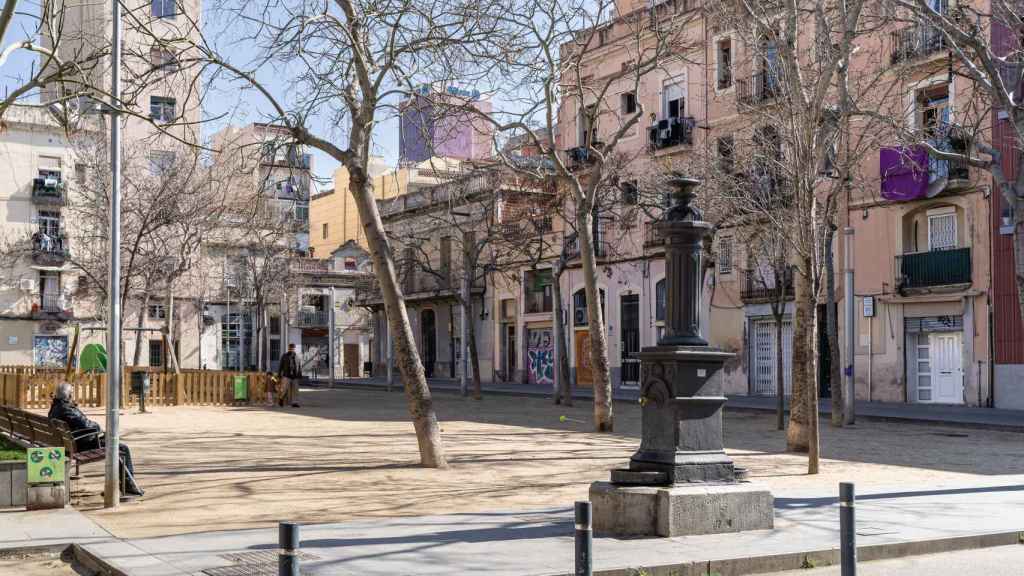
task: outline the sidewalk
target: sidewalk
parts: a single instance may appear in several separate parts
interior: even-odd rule
[[[571,573],[574,552],[572,511],[567,508],[534,512],[475,514],[397,518],[302,526],[303,573],[313,575],[407,576],[447,575],[544,576]],[[594,539],[595,574],[622,575],[632,568],[660,569],[657,574],[675,570],[681,576],[719,572],[725,575],[797,568],[809,558],[819,563],[834,561],[838,541],[838,507],[833,496],[776,494],[776,530],[730,534],[650,539]],[[862,560],[1015,543],[1024,529],[1024,476],[1000,477],[1003,485],[910,490],[906,486],[857,496],[857,531]],[[257,529],[85,544],[84,553],[126,576],[183,576],[191,574],[238,574],[240,561],[250,561],[249,569],[276,563],[276,529]]]
[[[962,406],[871,402],[857,401],[854,414],[859,418],[894,421],[937,423],[977,428],[1018,431],[1024,431],[1024,411]],[[500,383],[483,383],[483,394],[550,397],[552,393],[550,387]],[[776,411],[776,401],[774,397],[731,395],[727,404],[728,410]],[[388,387],[385,378],[362,378],[334,380],[333,387],[358,387],[379,389]],[[442,392],[459,392],[459,381],[452,379],[433,378],[429,380],[430,390]],[[614,399],[620,401],[636,401],[640,391],[615,389]],[[587,389],[573,391],[573,398],[590,400],[593,396],[592,391]],[[824,415],[831,414],[830,399],[821,399],[819,412]],[[306,384],[315,387],[331,387],[327,380],[315,380]],[[401,391],[400,380],[396,377],[393,390]]]
[[[75,509],[69,507],[64,509],[28,512],[24,508],[4,509],[0,510],[0,551],[15,549],[61,547],[72,544],[85,544],[110,540],[114,538],[104,529]]]

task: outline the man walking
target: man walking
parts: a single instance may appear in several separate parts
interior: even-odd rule
[[[278,374],[281,380],[282,393],[279,399],[279,405],[283,406],[286,400],[289,402],[292,407],[299,408],[298,397],[298,391],[299,381],[302,377],[299,361],[296,353],[294,344],[289,344],[287,352],[281,357]]]

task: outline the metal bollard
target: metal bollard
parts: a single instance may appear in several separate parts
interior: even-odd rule
[[[857,560],[855,522],[855,500],[854,483],[840,483],[840,495],[839,499],[840,511],[841,562],[841,576],[855,576]]]
[[[576,501],[575,506],[575,576],[592,576],[593,572],[592,563],[592,545],[593,541],[592,530],[592,507],[590,501]]]
[[[299,528],[298,524],[287,522],[281,522],[279,525],[279,541],[278,576],[299,576],[299,558],[298,553],[300,545]]]

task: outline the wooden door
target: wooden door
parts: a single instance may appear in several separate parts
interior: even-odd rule
[[[356,378],[360,377],[359,355],[359,344],[343,344],[343,350],[344,372],[346,377],[351,378]]]
[[[593,386],[593,379],[590,354],[590,341],[589,330],[576,330],[575,335],[576,382],[577,387],[589,388]]]

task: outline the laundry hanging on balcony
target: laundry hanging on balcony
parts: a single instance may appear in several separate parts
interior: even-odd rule
[[[879,155],[879,171],[881,178],[881,194],[884,199],[895,201],[907,201],[927,197],[929,186],[929,157],[927,151],[920,146],[881,147]]]

